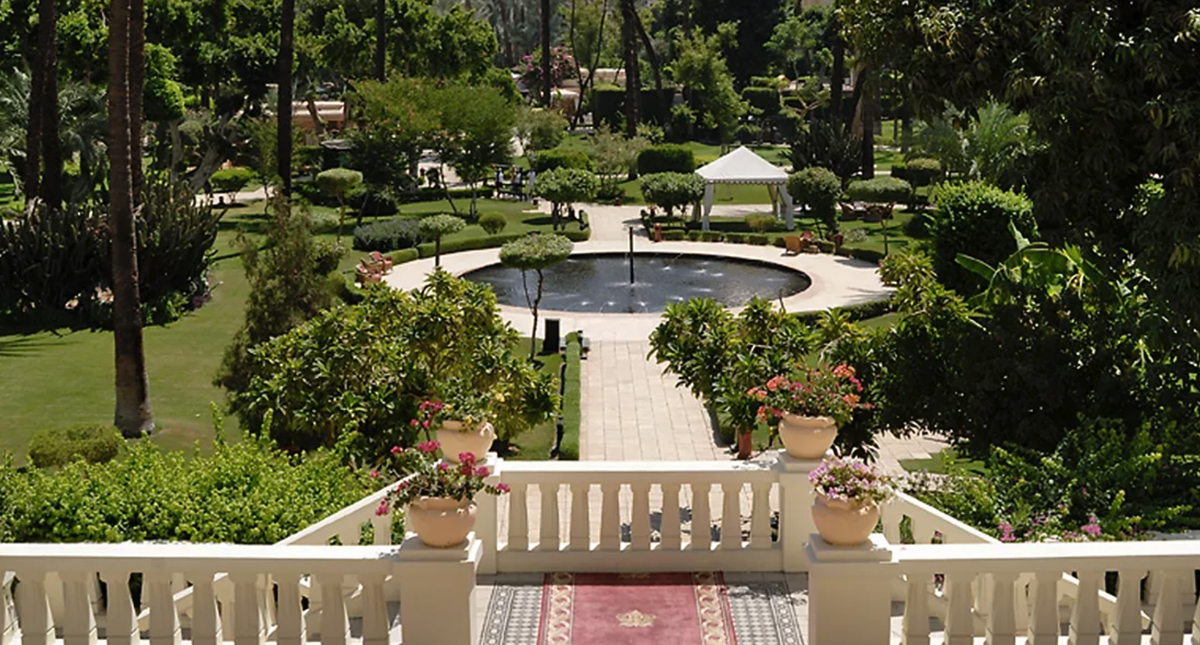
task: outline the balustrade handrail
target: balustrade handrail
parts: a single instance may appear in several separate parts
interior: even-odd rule
[[[93,573],[106,570],[140,572],[202,572],[225,573],[240,571],[263,573],[331,574],[346,573],[351,574],[378,573],[381,566],[388,567],[396,561],[396,547],[358,546],[353,547],[299,546],[281,549],[274,545],[190,544],[161,543],[84,544],[18,543],[0,546],[0,571],[65,572]]]
[[[997,572],[1045,572],[1070,570],[1171,569],[1195,569],[1200,563],[1200,540],[1153,542],[1141,541],[1080,543],[1076,542],[992,544],[961,544],[952,549],[938,548],[942,545],[900,545],[893,548],[894,561],[906,573],[944,573],[974,571]]]

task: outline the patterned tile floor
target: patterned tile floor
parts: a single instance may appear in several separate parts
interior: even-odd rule
[[[725,580],[729,595],[730,608],[738,645],[802,645],[806,642],[807,624],[807,575],[741,573],[725,573]],[[536,645],[542,597],[542,574],[480,576],[476,600],[476,613],[481,627],[479,645]]]

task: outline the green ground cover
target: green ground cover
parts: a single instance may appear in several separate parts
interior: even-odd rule
[[[864,249],[883,253],[885,249],[884,237],[887,236],[887,249],[893,253],[903,249],[913,243],[919,238],[912,236],[912,220],[921,214],[898,207],[893,218],[886,222],[886,232],[882,223],[869,223],[861,221],[839,222],[839,229],[845,233],[857,230],[861,230],[865,236],[865,241],[844,244],[846,249]],[[710,229],[723,233],[735,233],[746,234],[754,232],[746,225],[744,217],[710,217]],[[796,221],[796,230],[818,232],[818,222],[811,218],[798,217]],[[789,235],[795,235],[797,231],[785,231],[781,224],[777,229],[767,233],[772,243],[779,238]]]
[[[578,460],[579,434],[581,418],[580,381],[580,354],[577,334],[573,332],[568,335],[568,350],[565,360],[567,364],[566,385],[566,394],[563,404],[564,435],[561,460]],[[506,451],[502,456],[507,459],[520,460],[547,460],[556,438],[556,422],[552,421],[542,424],[518,437],[513,450]],[[539,352],[537,359],[539,371],[550,375],[557,380],[564,357],[556,352],[547,354]],[[521,338],[518,352],[528,354],[530,338]]]

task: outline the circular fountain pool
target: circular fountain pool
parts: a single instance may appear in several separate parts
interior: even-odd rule
[[[567,260],[544,271],[545,279],[541,310],[595,313],[653,313],[663,311],[667,305],[697,297],[709,297],[727,306],[735,307],[744,305],[755,296],[771,299],[785,298],[810,288],[812,280],[804,273],[765,262],[692,254],[634,253],[634,283],[630,283],[629,255],[620,253],[576,254]],[[494,264],[463,274],[463,278],[492,286],[500,303],[517,307],[527,307],[521,271]],[[528,284],[531,296],[536,289],[536,277],[531,271]]]

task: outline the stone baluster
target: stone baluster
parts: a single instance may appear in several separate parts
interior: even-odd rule
[[[711,530],[711,483],[705,482],[697,482],[690,485],[692,492],[692,507],[691,538],[688,550],[696,550],[707,551],[711,550],[712,539]]]
[[[974,576],[970,574],[947,574],[946,579],[946,594],[948,598],[947,616],[945,623],[945,645],[973,645],[973,617],[972,610],[973,602],[972,585]]]
[[[191,635],[192,645],[221,645],[224,639],[223,632],[223,625],[214,588],[214,576],[212,572],[196,572],[187,576],[192,582],[192,608]]]
[[[1015,645],[1016,637],[1016,610],[1014,585],[1018,574],[1010,573],[994,573],[987,576],[990,589],[991,602],[987,616],[985,637],[987,645]]]
[[[569,551],[588,551],[591,547],[589,512],[589,492],[592,484],[586,483],[574,483],[569,486],[571,495],[571,510],[569,534]]]
[[[235,572],[230,574],[230,578],[234,585],[234,604],[236,608],[234,620],[230,624],[233,629],[235,645],[262,645],[266,640],[267,626],[263,618],[262,597],[260,589],[263,582],[261,574],[250,572]]]
[[[101,578],[107,586],[106,631],[108,645],[139,645],[140,637],[137,618],[138,615],[134,607],[129,584],[130,572],[126,570],[101,570]]]
[[[95,574],[89,572],[73,571],[60,574],[64,588],[63,645],[97,645],[97,629],[92,601],[92,582]]]
[[[1104,572],[1100,571],[1077,571],[1078,586],[1077,595],[1072,611],[1070,623],[1069,638],[1069,645],[1098,645],[1099,641],[1101,622],[1099,608],[1099,596],[1100,584],[1103,580]]]
[[[1192,628],[1190,641],[1190,645],[1200,645],[1200,602],[1197,602],[1192,619]]]
[[[1118,588],[1115,607],[1110,617],[1111,621],[1108,630],[1110,645],[1140,645],[1142,633],[1141,610],[1141,579],[1146,575],[1146,571],[1133,569],[1121,569],[1118,575]]]
[[[735,550],[743,548],[743,542],[742,538],[740,498],[743,487],[742,483],[723,483],[721,487],[723,500],[722,507],[720,547],[723,550]]]
[[[389,645],[389,618],[384,595],[384,583],[387,573],[381,568],[379,572],[358,576],[363,592],[362,619],[362,645]]]
[[[883,534],[888,541],[893,544],[902,544],[901,525],[904,516],[895,501],[882,507],[881,519]]]
[[[50,605],[46,590],[46,571],[17,571],[16,602],[22,634],[22,645],[53,645],[56,639]]]
[[[528,484],[512,484],[510,495],[510,505],[507,547],[509,551],[527,551],[529,546],[529,529],[527,499]]]
[[[650,508],[649,501],[651,485],[644,482],[630,485],[632,496],[632,504],[630,528],[630,541],[632,550],[644,551],[649,550],[651,541],[650,522]]]
[[[148,599],[149,613],[149,632],[151,645],[181,645],[182,639],[179,618],[172,589],[172,574],[166,571],[152,570],[144,573],[143,598]]]
[[[345,600],[342,588],[343,576],[339,574],[317,574],[317,578],[320,584],[322,599],[322,610],[320,626],[321,645],[347,645],[350,639],[350,629]]]
[[[300,576],[293,574],[279,574],[275,576],[277,584],[278,594],[277,626],[275,637],[278,645],[306,645],[306,630],[300,590]]]
[[[495,574],[497,570],[497,558],[499,535],[500,500],[498,496],[482,492],[476,496],[477,511],[476,532],[481,542],[482,552],[479,572],[485,574]],[[485,481],[490,487],[501,483],[501,472],[504,460],[498,458],[496,453],[488,453],[482,465],[488,467],[489,474]],[[398,579],[393,576],[393,583],[388,586],[390,600],[398,601],[399,587]]]
[[[1033,581],[1031,597],[1032,613],[1029,626],[1028,639],[1028,645],[1057,645],[1060,631],[1058,607],[1057,585],[1062,576],[1060,572],[1037,572]]]
[[[323,591],[321,587],[321,582],[316,575],[309,575],[308,580],[308,608],[304,616],[306,633],[308,640],[315,640],[315,636],[319,634],[322,625],[323,603]]]
[[[373,530],[373,543],[378,546],[392,545],[392,536],[391,531],[392,519],[392,515],[390,511],[382,515],[373,515],[370,520]]]
[[[667,551],[679,551],[682,543],[682,527],[680,517],[680,498],[681,484],[673,482],[661,484],[662,496],[662,507],[660,527],[660,549]]]
[[[751,484],[752,500],[750,543],[752,549],[768,549],[772,547],[770,499],[771,483],[767,482]]]
[[[16,610],[11,589],[13,577],[11,573],[0,569],[0,645],[12,645],[20,639],[16,615]]]
[[[559,499],[560,485],[556,483],[552,484],[543,483],[539,487],[541,493],[539,539],[538,550],[556,552],[561,548],[560,539]]]
[[[910,574],[906,583],[907,590],[902,629],[903,635],[903,645],[929,645],[930,640],[929,580],[927,576]]]
[[[1155,576],[1158,580],[1157,601],[1154,612],[1151,630],[1151,645],[1179,645],[1184,641],[1182,632],[1183,622],[1180,592],[1180,576],[1177,570],[1161,570],[1156,572]]]
[[[606,551],[619,551],[621,543],[621,527],[619,501],[619,496],[621,484],[609,482],[601,483],[602,498],[599,549]]]

